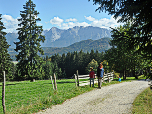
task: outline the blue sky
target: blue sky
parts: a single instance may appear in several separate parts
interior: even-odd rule
[[[36,24],[41,25],[42,25],[44,30],[48,30],[52,28],[53,27],[57,27],[61,29],[67,29],[71,28],[75,26],[84,26],[84,27],[88,26],[92,26],[96,27],[105,28],[109,29],[109,27],[116,27],[120,25],[122,23],[117,23],[117,20],[114,19],[112,15],[108,15],[108,13],[102,12],[99,13],[99,11],[95,12],[95,11],[98,7],[98,5],[93,5],[93,0],[90,0],[90,2],[87,0],[32,0],[35,5],[36,3],[36,8],[35,8],[40,14],[37,16],[42,19]],[[24,11],[23,6],[26,2],[28,0],[0,0],[0,14],[2,14],[2,22],[3,22],[6,29],[5,31],[8,32],[16,32],[16,30],[18,27],[19,21],[18,23],[17,19],[20,18],[20,11]]]

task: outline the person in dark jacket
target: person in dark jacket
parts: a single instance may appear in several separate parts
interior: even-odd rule
[[[104,74],[104,69],[102,63],[100,63],[97,69],[97,73],[98,81],[98,88],[101,89],[103,76]]]

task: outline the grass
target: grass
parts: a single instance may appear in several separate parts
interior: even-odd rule
[[[149,89],[151,88],[146,88],[148,89],[145,89],[142,93],[137,96],[133,103],[132,112],[134,114],[152,114],[152,90]]]
[[[54,91],[50,80],[36,80],[36,82],[25,81],[17,82],[6,82],[6,100],[5,102],[6,106],[7,114],[28,114],[37,112],[51,107],[52,105],[61,104],[66,100],[86,92],[93,90],[93,89],[98,87],[97,83],[96,85],[95,83],[95,87],[89,87],[89,85],[80,87],[75,87],[75,79],[66,79],[62,80],[57,80],[57,85],[58,91]],[[126,80],[123,80],[122,78],[122,82],[120,82],[116,81],[119,79],[116,79],[113,81],[109,83],[103,83],[102,86],[107,86],[113,84],[121,83],[126,81],[130,81],[135,79],[130,77],[128,79],[128,76]],[[0,107],[0,113],[3,113],[2,106],[1,104]],[[2,85],[0,82],[0,89],[2,89]],[[2,100],[2,96],[0,96],[1,101]],[[2,92],[0,92],[0,95],[2,95]],[[88,81],[86,80],[80,80],[83,81]]]
[[[54,91],[50,80],[39,81],[33,82],[28,81],[16,82],[6,82],[6,94],[5,99],[6,109],[8,114],[28,114],[40,111],[41,110],[45,110],[43,109],[49,108],[53,105],[59,104],[63,103],[66,99],[69,99],[76,96],[88,91],[93,90],[93,88],[88,87],[90,86],[79,87],[75,87],[75,85],[74,80],[70,79],[68,80],[57,80],[57,83],[58,91]],[[3,113],[2,106],[1,104],[0,106],[0,112],[1,114]],[[0,84],[0,89],[2,89],[2,84]],[[2,100],[2,96],[0,96],[1,101]],[[0,94],[1,95],[2,95],[2,91]]]
[[[147,79],[143,76],[145,75],[138,76],[138,79],[137,79],[134,77],[126,77],[126,79],[121,78],[122,83],[123,82],[126,81],[130,81],[143,79]],[[114,80],[118,80],[118,78],[114,78]]]

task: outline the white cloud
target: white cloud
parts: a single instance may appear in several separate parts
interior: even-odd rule
[[[51,25],[52,24],[55,24],[59,26],[60,28],[61,26],[62,21],[63,23],[63,19],[61,19],[58,17],[54,17],[54,18],[50,20]]]
[[[8,15],[2,15],[2,21],[6,29],[4,31],[8,33],[9,32],[16,32],[17,27],[18,29],[18,24],[19,24],[18,20],[13,18],[12,16]],[[19,17],[18,16],[18,18],[19,18]]]
[[[111,19],[104,18],[97,20],[99,19],[94,19],[94,21],[90,15],[89,17],[86,18],[90,18],[88,19],[92,20],[91,26],[97,27],[110,29],[110,27],[114,28],[123,24],[124,23],[117,23],[118,19],[116,21],[113,17],[112,15],[110,18]]]
[[[62,29],[67,29],[72,28],[76,26],[82,26],[87,27],[85,26],[89,26],[91,25],[85,22],[79,23],[80,22],[73,23],[75,22],[69,22],[67,23],[63,23],[62,25]]]
[[[113,17],[112,15],[111,18],[108,19],[108,18],[95,19],[94,17],[88,16],[89,17],[85,16],[83,17],[87,20],[89,20],[89,22],[84,20],[84,22],[79,22],[76,18],[72,18],[66,19],[64,20],[58,17],[55,17],[48,22],[50,23],[57,26],[61,29],[67,29],[77,26],[85,26],[83,27],[91,26],[103,28],[110,29],[109,27],[110,27],[114,28],[124,24],[120,23],[117,23],[117,20],[121,17],[118,17],[116,21]],[[9,32],[17,32],[16,29],[18,28],[18,24],[20,23],[17,19],[22,17],[17,17],[16,19],[9,15],[2,15],[2,22],[4,23],[4,27],[7,28],[3,30],[8,33]],[[36,23],[41,26],[45,23]],[[46,24],[48,23],[46,22],[45,22]]]
[[[43,26],[43,24],[41,23],[37,23],[38,26]]]
[[[16,19],[11,16],[9,15],[2,15],[2,21],[4,25],[5,28],[7,28],[3,30],[8,33],[11,32],[9,33],[16,32],[18,31],[15,29],[19,28],[18,24],[20,23],[17,19],[20,19],[22,17],[17,17]],[[37,23],[37,25],[42,26],[44,25],[41,23]]]
[[[87,20],[91,21],[95,21],[96,19],[90,16],[88,17],[84,16]]]
[[[64,20],[59,18],[60,17],[55,17],[49,21],[51,22],[49,23],[54,24],[58,26],[62,29],[67,29],[77,26],[82,26],[87,27],[85,26],[89,26],[91,25],[85,22],[80,22],[82,23],[77,22],[78,20],[74,18],[70,18],[65,20],[65,23]]]
[[[116,21],[113,17],[112,15],[110,18],[111,19],[106,18],[96,19],[90,16],[88,17],[84,16],[85,18],[86,19],[92,22],[89,23],[85,22],[81,22],[81,23],[77,21],[76,22],[72,21],[74,22],[67,21],[67,20],[71,20],[70,19],[66,19],[65,23],[64,21],[61,25],[60,28],[63,29],[67,29],[71,28],[75,26],[85,26],[83,27],[91,26],[103,28],[110,29],[110,27],[114,28],[123,24],[124,23],[117,23],[118,18]]]
[[[46,24],[51,23],[49,21],[47,22],[44,23]]]
[[[66,22],[70,22],[71,21],[76,22],[78,20],[74,18],[72,19],[71,17],[70,19],[66,19],[65,23]]]

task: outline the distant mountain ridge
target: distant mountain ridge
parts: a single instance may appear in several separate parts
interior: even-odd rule
[[[66,30],[59,29],[55,27],[53,27],[49,30],[44,30],[42,34],[44,35],[46,40],[45,41],[44,43],[41,43],[41,47],[66,47],[71,45],[77,42],[79,42],[83,40],[89,40],[87,39],[97,40],[105,37],[109,37],[110,39],[111,35],[111,30],[110,30],[103,28],[95,27],[91,26],[85,27],[80,26],[80,27],[78,26],[74,26],[76,27],[70,28]],[[12,42],[17,42],[17,40],[18,34],[16,33],[7,33],[6,36],[7,42],[11,45],[10,48],[14,48],[16,47],[14,43]]]
[[[92,48],[95,52],[97,49],[99,53],[103,51],[104,53],[104,51],[109,49],[110,47],[109,42],[111,38],[100,38],[102,39],[94,40],[90,39],[81,41],[79,42],[77,42],[69,46],[65,47],[42,47],[42,48],[44,51],[44,55],[40,55],[43,57],[47,56],[46,55],[50,56],[55,54],[57,53],[61,55],[64,53],[67,54],[68,52],[72,52],[76,51],[79,52],[82,48],[82,51],[86,53],[87,52],[91,52]],[[15,60],[15,55],[18,53],[16,52],[15,52],[13,48],[9,48],[8,51],[12,59]]]
[[[67,54],[65,53],[77,51],[78,52],[81,50],[86,53],[87,52],[91,52],[92,48],[95,52],[97,49],[99,53],[103,51],[104,52],[110,48],[109,42],[111,38],[102,38],[98,40],[93,40],[91,39],[85,40],[78,42],[75,43],[67,47],[56,48],[54,47],[43,47],[41,48],[45,51],[44,52],[45,57],[46,55],[50,56],[55,54],[56,53],[60,54],[60,55],[64,53]]]
[[[69,46],[74,43],[89,39],[96,40],[106,37],[111,37],[111,33],[110,33],[111,31],[107,29],[97,27],[87,26],[89,27],[85,27],[79,26],[81,27],[76,26],[67,30],[62,30],[54,27],[47,32],[46,35],[46,41],[43,45],[41,42],[41,46],[44,47],[65,47]],[[53,40],[55,41],[52,42],[52,40]],[[50,33],[52,32],[52,34],[50,34]],[[51,36],[53,34],[52,38]],[[50,35],[48,35],[49,33]],[[51,44],[50,42],[51,41]]]

